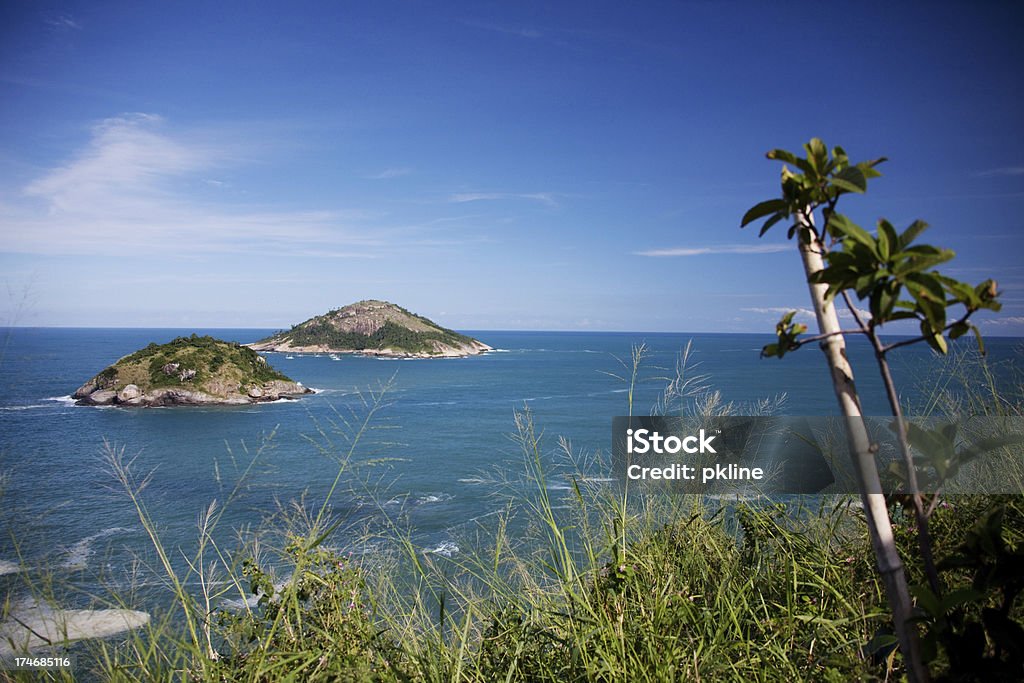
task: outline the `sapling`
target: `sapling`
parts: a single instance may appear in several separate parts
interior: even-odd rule
[[[768,158],[784,162],[781,178],[782,196],[756,204],[743,216],[742,227],[765,217],[760,237],[778,222],[789,222],[787,238],[796,239],[818,326],[818,335],[800,338],[808,326],[793,321],[795,310],[785,315],[776,326],[777,341],[764,347],[762,355],[780,357],[811,342],[818,342],[826,357],[835,394],[846,423],[848,445],[853,462],[878,568],[884,581],[898,639],[906,661],[910,681],[927,681],[930,674],[921,653],[908,586],[897,548],[875,458],[876,449],[868,436],[844,341],[847,334],[861,334],[871,343],[893,415],[897,440],[905,468],[905,485],[917,522],[919,548],[932,595],[942,596],[928,528],[929,509],[924,503],[908,441],[908,432],[887,358],[891,350],[924,341],[941,354],[948,352],[948,341],[973,331],[983,352],[982,335],[969,319],[979,310],[999,310],[997,284],[989,279],[974,287],[941,274],[935,268],[953,258],[953,251],[915,242],[928,225],[917,220],[900,233],[885,219],[880,219],[874,236],[837,211],[839,199],[849,193],[864,194],[869,179],[881,176],[875,167],[886,159],[882,158],[853,164],[840,146],[828,151],[822,140],[815,138],[803,146],[806,158],[778,148],[767,153]],[[920,335],[886,344],[879,333],[885,323],[916,320]],[[855,324],[850,330],[841,328],[835,306],[837,297],[845,303]],[[868,312],[858,309],[852,298],[867,302]],[[958,318],[948,313],[955,308],[963,308]]]

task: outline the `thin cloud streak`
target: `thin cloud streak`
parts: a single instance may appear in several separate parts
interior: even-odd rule
[[[1010,166],[1006,167],[999,167],[976,172],[971,175],[976,177],[1004,177],[1008,176],[1010,177],[1024,175],[1024,166]]]
[[[174,185],[195,176],[200,183],[210,170],[236,161],[226,149],[165,133],[163,120],[157,115],[137,113],[106,119],[93,127],[91,141],[67,162],[29,183],[22,190],[23,201],[0,204],[0,222],[6,226],[0,241],[0,251],[52,255],[113,255],[146,253],[161,254],[204,253],[328,253],[341,258],[364,258],[377,256],[392,243],[380,228],[372,231],[365,226],[366,215],[355,211],[266,211],[243,206],[217,206],[198,202],[174,190]]]
[[[365,176],[366,179],[373,180],[382,180],[395,178],[405,176],[410,174],[413,172],[411,168],[405,167],[397,167],[395,168],[388,168],[378,173]]]
[[[537,39],[542,38],[544,34],[540,31],[529,27],[506,25],[470,20],[461,20],[460,23],[475,28],[528,39]]]
[[[633,252],[634,255],[649,257],[682,257],[724,254],[754,254],[777,253],[792,250],[791,246],[785,245],[721,245],[717,246],[697,247],[681,247],[649,250]]]
[[[554,193],[547,192],[531,193],[487,192],[469,192],[465,193],[457,193],[449,196],[448,201],[452,203],[462,203],[478,201],[488,201],[514,199],[522,199],[536,201],[548,206],[553,207],[558,206]]]
[[[784,315],[796,310],[797,316],[812,319],[816,316],[813,311],[807,308],[791,307],[745,307],[740,309],[742,312],[751,312],[761,314]]]

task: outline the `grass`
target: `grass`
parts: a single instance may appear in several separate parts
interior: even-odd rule
[[[386,523],[361,537],[376,552],[354,557],[333,547],[341,522],[332,514],[332,498],[360,477],[356,463],[384,407],[387,387],[366,397],[362,412],[342,416],[321,430],[322,442],[339,464],[328,494],[318,506],[284,505],[270,527],[230,550],[215,543],[214,532],[234,493],[200,515],[198,544],[183,570],[177,567],[145,505],[145,482],[121,449],[108,448],[108,462],[152,541],[158,566],[173,596],[174,607],[120,640],[88,643],[97,678],[122,681],[658,681],[899,680],[902,667],[859,507],[844,497],[789,502],[706,500],[691,496],[645,497],[586,476],[603,465],[563,440],[546,439],[529,411],[516,414],[514,436],[522,455],[522,470],[510,480],[508,504],[458,543],[462,551],[450,557],[422,551],[408,529],[379,509]],[[934,520],[938,556],[952,558],[978,536],[978,521],[1000,510],[999,542],[1013,552],[1024,547],[1024,509],[1019,498],[970,496],[938,508]],[[688,361],[681,363],[660,406],[707,415],[752,408],[723,405]],[[950,613],[965,625],[1008,603],[1008,623],[1021,622],[1021,607],[1008,598],[1016,586],[1007,584]],[[942,578],[951,589],[976,584],[986,568],[949,565]],[[572,474],[569,495],[555,497],[549,485],[552,462]],[[955,649],[937,648],[933,670],[953,681]],[[638,347],[619,378],[633,388],[645,353]],[[989,638],[985,660],[1014,666],[1013,655]],[[897,517],[897,532],[904,551],[914,543],[911,517]],[[912,581],[920,581],[922,568],[905,552]],[[926,634],[938,625],[921,613]],[[993,410],[1022,404],[992,400]]]

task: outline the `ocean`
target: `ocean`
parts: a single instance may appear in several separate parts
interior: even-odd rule
[[[465,331],[495,348],[494,352],[466,359],[390,360],[351,356],[266,354],[271,365],[318,392],[298,400],[239,407],[136,409],[77,407],[67,397],[83,382],[120,357],[153,342],[161,343],[194,332],[247,343],[269,335],[273,330],[237,329],[194,330],[14,328],[0,331],[0,516],[0,581],[8,593],[20,591],[19,572],[50,572],[64,585],[76,587],[67,600],[150,585],[157,601],[164,585],[144,564],[152,561],[152,547],[127,496],[113,476],[103,452],[120,449],[145,487],[140,495],[174,558],[191,554],[197,543],[197,519],[214,499],[225,509],[215,538],[229,549],[239,530],[256,528],[296,500],[299,509],[314,510],[327,494],[350,447],[352,432],[385,386],[373,418],[352,453],[348,472],[333,499],[331,514],[343,523],[329,542],[343,551],[363,527],[400,519],[423,552],[453,555],[476,526],[504,505],[501,480],[515,480],[523,470],[523,457],[514,439],[516,411],[529,410],[542,437],[542,458],[553,474],[550,489],[567,496],[566,457],[558,442],[563,438],[579,458],[589,462],[610,447],[611,417],[629,413],[630,350],[642,343],[646,348],[633,393],[633,413],[655,410],[685,346],[691,345],[689,377],[699,376],[741,415],[766,398],[778,402],[777,412],[794,415],[833,415],[836,411],[823,358],[813,346],[779,359],[759,359],[759,351],[771,334],[699,334]],[[906,400],[913,404],[934,389],[942,360],[919,344],[894,353],[894,373]],[[869,348],[854,342],[850,354],[867,414],[887,414],[887,406]],[[991,338],[986,341],[998,381],[1009,381],[1021,364],[1021,339]]]

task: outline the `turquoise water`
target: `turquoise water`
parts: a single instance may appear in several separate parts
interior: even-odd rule
[[[129,503],[101,458],[105,441],[134,459],[135,471],[152,476],[142,495],[167,545],[189,551],[195,546],[197,516],[213,499],[223,502],[264,438],[273,434],[221,523],[218,539],[230,545],[234,529],[257,525],[278,506],[305,493],[309,509],[323,499],[337,471],[337,457],[349,447],[337,425],[362,416],[367,392],[391,382],[376,420],[355,454],[356,472],[374,484],[343,487],[331,513],[354,526],[379,523],[386,515],[400,515],[424,550],[451,554],[476,522],[503,505],[492,481],[495,470],[517,475],[523,459],[512,439],[515,411],[529,407],[545,436],[544,457],[558,470],[557,437],[566,437],[576,452],[591,454],[609,448],[611,417],[627,412],[627,386],[622,380],[633,343],[648,346],[635,396],[635,411],[649,411],[658,400],[682,348],[692,340],[696,369],[725,400],[744,404],[785,394],[781,412],[796,415],[827,415],[836,412],[821,354],[811,347],[782,359],[759,359],[758,351],[769,335],[509,332],[470,332],[498,351],[466,359],[401,361],[366,358],[267,354],[272,365],[319,392],[297,401],[241,407],[149,409],[88,408],[71,405],[67,398],[81,383],[118,358],[147,344],[194,332],[247,343],[268,335],[269,330],[41,329],[7,329],[0,365],[0,467],[7,475],[0,504],[0,567],[51,568],[75,585],[97,591],[100,581],[120,585],[136,557],[149,558],[149,544]],[[909,347],[896,359],[896,378],[911,395],[934,380],[934,357],[926,348]],[[854,344],[850,350],[868,415],[888,412],[868,348]],[[1010,376],[1007,364],[1020,358],[1020,339],[992,338],[988,346],[1001,378]],[[344,548],[352,532],[344,524],[332,544]]]

